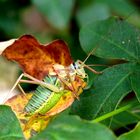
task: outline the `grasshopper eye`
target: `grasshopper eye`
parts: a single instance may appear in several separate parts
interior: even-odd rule
[[[75,70],[81,69],[81,65],[79,63],[75,62],[74,64],[73,62],[73,66]]]
[[[89,75],[85,74],[85,78],[89,77],[87,76]]]
[[[74,69],[77,69],[77,67],[76,63],[71,64],[73,65]]]

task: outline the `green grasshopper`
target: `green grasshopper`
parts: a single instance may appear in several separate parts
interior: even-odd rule
[[[85,65],[80,61],[79,60],[67,67],[65,67],[61,65],[55,64],[53,67],[55,71],[50,73],[45,77],[43,81],[41,81],[37,79],[26,73],[22,73],[17,80],[8,95],[12,92],[17,85],[24,95],[25,93],[21,86],[20,87],[20,83],[26,83],[35,84],[39,85],[35,91],[35,92],[32,97],[28,102],[24,109],[24,110],[28,115],[32,115],[38,113],[43,115],[44,114],[52,108],[60,99],[66,92],[70,91],[72,92],[74,97],[77,98],[78,98],[77,91],[75,91],[74,87],[72,84],[72,83],[75,79],[76,75],[78,77],[84,82],[84,80],[88,81],[88,76],[84,69],[84,66],[89,67]],[[29,79],[30,80],[24,80],[21,78],[25,77]],[[92,70],[94,73],[98,74],[101,72],[99,72]]]
[[[94,73],[96,74],[100,74],[100,72],[98,72],[86,65],[85,64],[85,63],[88,58],[93,52],[95,49],[88,55],[84,62],[82,62],[79,60],[78,60],[74,63],[70,64],[69,66],[65,66],[58,64],[53,64],[50,69],[51,69],[43,81],[37,79],[30,75],[26,73],[22,73],[17,80],[7,96],[9,96],[16,86],[18,85],[19,88],[26,97],[26,95],[24,91],[20,85],[20,83],[24,83],[35,84],[39,85],[35,91],[35,92],[31,98],[28,102],[24,109],[27,115],[32,115],[38,113],[43,115],[44,114],[54,107],[58,102],[62,96],[66,93],[70,91],[72,93],[73,97],[79,99],[79,94],[78,96],[79,88],[85,88],[81,86],[75,88],[74,84],[73,84],[76,80],[77,79],[84,83],[86,79],[87,82],[88,80],[88,76],[84,69],[84,67],[88,68],[90,70]],[[25,77],[29,79],[28,80],[24,80],[21,78]]]

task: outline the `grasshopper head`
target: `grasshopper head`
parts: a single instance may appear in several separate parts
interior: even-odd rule
[[[84,69],[84,66],[82,64],[81,65],[79,61],[76,61],[76,62],[72,64],[74,69],[75,69],[76,74],[82,78],[85,79],[86,78],[87,80],[88,76]]]

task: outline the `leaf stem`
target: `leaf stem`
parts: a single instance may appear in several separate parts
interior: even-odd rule
[[[93,120],[92,119],[91,123],[99,122],[111,117],[120,113],[129,109],[133,106],[135,105],[131,103],[132,104],[129,104],[125,106],[115,110],[115,111],[110,112]]]

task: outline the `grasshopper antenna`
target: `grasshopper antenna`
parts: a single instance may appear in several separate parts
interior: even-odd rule
[[[96,47],[92,49],[92,50],[88,55],[83,62],[79,60],[78,60],[81,64],[84,68],[85,67],[90,70],[94,73],[97,74],[101,74],[103,72],[98,72],[90,67],[91,66],[86,65],[85,63],[92,54],[96,51],[99,46]]]
[[[93,53],[94,52],[95,52],[98,47],[98,46],[94,48],[93,49],[88,55],[82,63],[84,64],[82,64],[83,66],[88,59]]]

